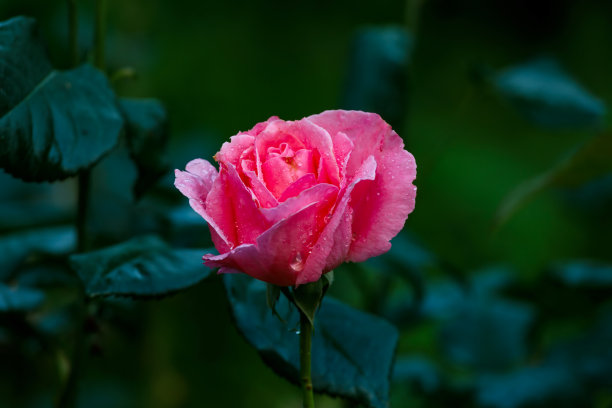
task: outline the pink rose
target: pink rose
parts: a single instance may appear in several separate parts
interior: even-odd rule
[[[185,172],[176,170],[175,186],[190,200],[190,204],[208,223],[218,255],[207,254],[203,257],[207,266],[220,268],[219,273],[242,272],[266,282],[282,286],[293,286],[315,281],[345,261],[360,262],[388,251],[391,246],[390,241],[402,228],[415,203],[416,188],[412,183],[416,176],[416,166],[413,156],[404,149],[403,141],[379,115],[365,112],[334,110],[295,121],[284,121],[274,117],[232,137],[215,156],[220,168],[219,173],[208,161],[196,159],[188,163]]]

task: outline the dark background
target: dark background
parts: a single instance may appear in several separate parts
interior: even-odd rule
[[[448,269],[463,282],[478,270],[497,264],[508,268],[515,286],[511,294],[539,310],[526,336],[527,354],[514,366],[537,364],[544,346],[589,326],[610,292],[598,292],[602,302],[594,302],[590,293],[569,314],[556,317],[554,329],[546,331],[547,317],[567,299],[564,291],[551,295],[550,308],[542,312],[537,298],[553,291],[542,279],[551,264],[577,258],[612,262],[609,182],[592,196],[588,186],[570,190],[550,190],[538,196],[495,232],[492,228],[494,214],[504,197],[519,183],[549,169],[570,150],[593,135],[594,130],[543,129],[530,123],[503,101],[479,85],[478,73],[494,71],[541,56],[554,57],[577,82],[610,107],[612,100],[612,2],[576,1],[428,0],[419,8],[409,1],[239,1],[137,0],[109,1],[107,59],[109,75],[124,67],[132,67],[138,75],[114,83],[120,96],[156,97],[166,104],[171,122],[170,156],[173,167],[181,168],[193,157],[211,158],[225,139],[274,115],[290,121],[342,105],[352,39],[357,29],[375,25],[404,25],[415,35],[408,71],[408,102],[402,124],[394,125],[418,163],[416,208],[404,231],[448,266],[424,279],[448,279]],[[214,278],[176,296],[159,301],[101,306],[93,342],[96,350],[88,360],[81,388],[82,407],[300,407],[299,391],[269,370],[233,327],[221,284]],[[439,366],[443,385],[430,395],[418,380],[395,384],[391,406],[480,406],[470,395],[469,379],[478,376],[478,368],[446,363],[436,324],[424,319],[403,328],[399,351],[403,355],[426,355]],[[56,350],[34,347],[0,364],[0,396],[8,395],[9,406],[43,407],[56,393],[63,355]],[[37,18],[55,64],[66,67],[66,12],[64,2],[10,0],[0,3],[1,20],[23,14]],[[96,211],[115,211],[114,223],[95,227],[114,238],[127,235],[126,218],[147,212],[147,199],[126,211],[128,193],[121,193],[125,181],[102,174]],[[335,294],[361,308],[369,308],[348,275],[358,268],[350,266],[337,270]],[[91,46],[93,1],[80,0],[80,43],[85,59]],[[609,384],[581,393],[580,406],[612,407]],[[62,206],[73,208],[73,180],[55,186],[39,185]],[[185,204],[168,175],[158,185],[169,201]],[[321,396],[317,407],[343,407],[341,401]],[[207,237],[207,227],[195,225],[190,233]],[[610,128],[609,114],[601,128]],[[104,160],[112,165],[118,154]]]

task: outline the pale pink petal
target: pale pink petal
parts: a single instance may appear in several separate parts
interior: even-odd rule
[[[236,168],[238,168],[240,159],[244,151],[253,146],[255,139],[254,137],[246,134],[238,134],[230,138],[230,142],[225,142],[218,153],[214,157],[217,162],[222,162],[226,164],[230,164]]]
[[[269,224],[262,215],[248,190],[241,180],[233,166],[221,163],[219,177],[207,197],[205,207],[207,212],[230,242],[232,247],[247,243],[254,243],[257,237],[268,228]]]
[[[318,184],[308,189],[303,191],[297,196],[288,199],[275,207],[269,208],[262,208],[261,211],[264,216],[272,225],[288,217],[309,205],[318,202],[328,202],[331,208],[335,202],[339,190],[336,186],[329,184]]]
[[[306,118],[310,121],[327,130],[331,136],[340,132],[344,133],[354,143],[354,149],[351,151],[350,158],[347,164],[346,175],[350,178],[359,169],[362,164],[370,155],[374,155],[377,161],[381,150],[384,137],[392,131],[390,126],[377,114],[358,111],[331,110]]]
[[[205,219],[209,226],[215,247],[220,251],[229,250],[230,244],[224,233],[206,211],[205,202],[208,195],[218,177],[217,170],[207,161],[200,159],[196,159],[189,162],[186,167],[186,171],[175,170],[175,185],[183,194],[189,198],[190,206],[200,215]]]
[[[186,171],[175,170],[175,186],[184,195],[189,198],[194,198],[204,200],[212,187],[213,182],[217,178],[218,174],[217,170],[209,162],[202,159],[194,159],[186,165]]]
[[[283,202],[289,198],[294,197],[298,195],[303,191],[315,185],[316,185],[316,178],[314,174],[308,173],[303,176],[291,184],[282,194],[278,200],[279,202]]]
[[[394,132],[390,132],[385,138],[383,146],[383,152],[377,159],[378,165],[375,178],[372,182],[362,183],[353,190],[350,204],[354,212],[352,231],[354,239],[349,254],[348,260],[355,262],[361,262],[371,257],[379,255],[389,250],[391,246],[389,241],[401,231],[408,216],[413,211],[415,204],[416,188],[412,183],[416,176],[416,165],[413,156],[403,149],[403,140]]]
[[[347,186],[337,204],[331,217],[313,248],[311,253],[307,260],[303,273],[298,277],[297,284],[302,284],[315,281],[319,279],[322,273],[327,272],[326,267],[338,259],[344,259],[343,255],[350,242],[334,243],[336,232],[343,220],[353,189],[362,182],[366,182],[375,178],[377,164],[373,156],[370,156],[356,173],[350,185]],[[344,224],[339,236],[347,239],[346,234],[346,224]],[[331,254],[332,249],[335,249],[338,253]],[[328,258],[332,259],[328,263]]]
[[[323,202],[317,202],[310,205],[277,223],[258,238],[256,245],[242,245],[225,254],[215,256],[211,254],[204,256],[205,264],[210,267],[220,267],[219,273],[238,271],[247,272],[250,276],[263,281],[281,286],[292,286],[296,284],[304,270],[306,260],[319,234],[323,219],[330,210],[329,203]]]

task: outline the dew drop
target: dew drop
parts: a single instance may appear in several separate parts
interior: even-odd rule
[[[296,335],[300,335],[301,334],[300,330],[296,330],[295,333]]]
[[[304,264],[301,253],[299,252],[298,252],[295,257],[294,261],[290,264],[290,268],[297,272],[301,272],[304,268]]]

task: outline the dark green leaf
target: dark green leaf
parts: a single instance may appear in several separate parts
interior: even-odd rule
[[[397,330],[384,320],[351,308],[327,296],[323,301],[316,319],[312,350],[312,378],[315,391],[351,399],[369,407],[386,407],[388,403],[389,379],[393,358],[398,338]],[[299,380],[299,337],[296,331],[299,319],[299,312],[282,296],[277,303],[277,310],[287,323],[283,323],[273,315],[266,305],[266,285],[245,275],[234,274],[223,276],[233,315],[238,328],[250,344],[256,348],[263,360],[277,372],[296,384]]]
[[[479,271],[470,277],[470,294],[482,297],[489,296],[493,296],[513,282],[513,273],[511,269],[503,266],[493,266]]]
[[[482,376],[479,380],[477,386],[477,400],[481,406],[496,408],[516,408],[528,406],[557,406],[561,402],[576,395],[579,388],[570,371],[563,365],[545,365],[533,367],[527,367],[508,374],[490,374]]]
[[[572,407],[585,405],[585,399],[590,400],[593,395],[612,387],[612,318],[611,310],[604,310],[595,327],[576,339],[557,345],[538,365],[521,368],[510,373],[481,375],[477,384],[477,399],[482,406],[497,408],[515,408],[529,406],[557,406]]]
[[[412,49],[413,38],[406,30],[400,27],[374,27],[360,30],[355,37],[349,63],[349,72],[342,106],[346,109],[355,109],[378,113],[394,127],[400,126],[407,109],[407,69]]]
[[[501,225],[513,215],[520,207],[524,205],[540,192],[551,187],[576,187],[587,182],[606,175],[612,172],[612,135],[605,133],[591,139],[584,144],[568,158],[562,161],[550,170],[521,184],[504,198],[497,212],[495,222],[496,226]]]
[[[425,296],[421,307],[421,311],[424,316],[440,319],[446,319],[455,315],[465,300],[467,296],[464,290],[458,284],[451,281],[444,281],[440,282],[435,282],[430,284],[425,291]]]
[[[486,297],[469,297],[456,308],[455,316],[444,323],[441,334],[442,345],[447,356],[455,363],[474,367],[483,371],[491,371],[502,370],[522,361],[526,356],[526,339],[527,331],[533,319],[533,312],[531,308],[521,303]]]
[[[70,226],[65,226],[25,231],[0,237],[0,272],[0,280],[4,280],[12,275],[14,270],[29,257],[41,254],[49,254],[58,255],[67,254],[74,250],[76,243],[76,235],[74,227]]]
[[[500,94],[506,98],[525,116],[533,122],[541,126],[558,128],[567,127],[589,127],[601,122],[606,110],[603,103],[584,89],[565,73],[555,61],[550,59],[537,59],[501,72],[495,79],[495,85]]]
[[[394,382],[402,383],[409,382],[416,383],[424,391],[429,393],[435,391],[440,385],[440,375],[438,370],[432,362],[422,357],[414,356],[406,356],[398,358],[394,366],[393,377]]]
[[[202,255],[206,250],[186,249],[171,249],[162,241],[154,235],[136,238],[104,249],[88,253],[70,256],[71,265],[84,283],[86,293],[90,296],[119,296],[142,297],[156,297],[182,290],[194,285],[207,277],[211,274],[211,270],[202,264]]]
[[[39,306],[44,301],[44,293],[38,290],[29,288],[12,288],[0,282],[0,312],[7,312],[26,311],[31,310]]]
[[[612,286],[612,267],[611,265],[593,261],[575,261],[570,263],[559,264],[553,268],[553,274],[566,285],[578,287],[608,287]]]
[[[328,283],[326,277],[322,277],[317,281],[301,285],[293,290],[293,299],[296,305],[307,318],[314,325],[315,315],[321,304],[324,293],[324,285]]]
[[[137,198],[141,197],[147,189],[151,187],[169,168],[165,155],[166,147],[169,135],[167,113],[163,105],[156,99],[131,99],[121,98],[119,103],[126,122],[126,133],[130,154],[138,169],[138,178],[134,187],[134,193]]]
[[[3,86],[0,96],[0,143],[3,147],[0,151],[0,166],[12,175],[27,181],[53,181],[65,178],[91,166],[116,145],[123,121],[116,105],[115,96],[103,74],[88,64],[68,71],[54,71],[46,55],[33,18],[17,17],[0,24],[0,70]]]

